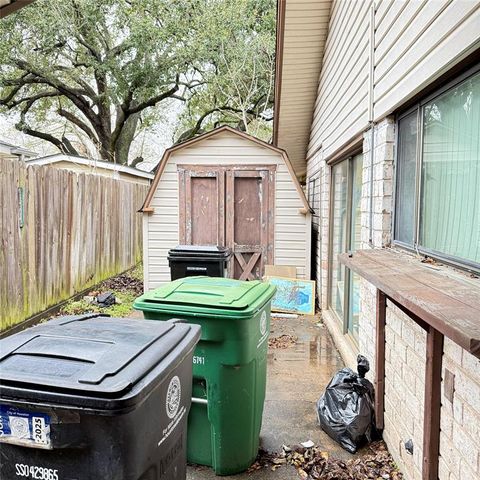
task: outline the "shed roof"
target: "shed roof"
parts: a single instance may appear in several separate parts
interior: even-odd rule
[[[141,206],[140,212],[148,213],[153,211],[150,205],[159,182],[171,155],[180,150],[192,146],[209,138],[220,134],[226,132],[234,134],[248,141],[269,149],[280,155],[287,166],[293,182],[305,207],[306,211],[310,210],[305,194],[296,176],[287,154],[283,149],[279,148],[250,135],[227,126],[221,126],[209,132],[166,149],[160,162],[156,170],[155,176],[151,184],[143,205]]]
[[[0,140],[0,151],[7,152],[13,155],[24,155],[30,157],[36,156],[38,154],[35,152],[30,150],[23,147],[6,142],[2,140]]]
[[[95,169],[100,169],[120,172],[139,177],[149,179],[154,178],[153,174],[139,169],[106,161],[79,156],[63,154],[62,152],[58,154],[55,154],[28,160],[25,163],[29,165],[47,165],[65,161],[74,164],[89,166]]]
[[[277,17],[276,72],[273,143],[287,152],[297,176],[301,178],[306,174],[307,152],[320,75],[326,43],[332,0],[277,0]]]

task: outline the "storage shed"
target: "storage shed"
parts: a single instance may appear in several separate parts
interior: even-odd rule
[[[152,289],[171,279],[167,256],[169,250],[178,244],[197,245],[220,245],[230,247],[233,252],[228,269],[229,276],[233,278],[249,279],[262,278],[266,264],[288,265],[296,267],[297,278],[310,278],[310,264],[311,213],[303,190],[284,151],[258,139],[227,126],[223,126],[203,135],[167,149],[159,164],[141,211],[145,217],[143,226],[145,289]]]

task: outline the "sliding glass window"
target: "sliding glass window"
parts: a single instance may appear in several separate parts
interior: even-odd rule
[[[331,212],[331,254],[330,277],[330,306],[336,313],[339,319],[343,319],[344,315],[345,289],[345,268],[338,260],[338,255],[345,252],[347,248],[347,198],[348,176],[348,161],[344,161],[332,167],[332,188],[333,190]]]
[[[398,149],[396,171],[395,240],[399,243],[417,249],[423,253],[442,258],[476,269],[480,269],[480,72],[476,72],[421,103],[412,111],[398,120]]]
[[[362,177],[363,155],[359,154],[333,166],[332,171],[331,222],[330,251],[329,307],[334,311],[344,333],[350,333],[355,340],[358,336],[358,319],[360,311],[359,290],[359,277],[338,262],[338,254],[360,248],[361,212]]]

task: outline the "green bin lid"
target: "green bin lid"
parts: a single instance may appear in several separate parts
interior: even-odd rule
[[[209,314],[225,316],[249,316],[271,299],[276,290],[274,286],[260,281],[242,281],[219,277],[188,277],[176,280],[149,292],[138,298],[133,305],[135,309],[169,313],[196,314]]]

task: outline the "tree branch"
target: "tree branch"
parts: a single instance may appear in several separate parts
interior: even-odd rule
[[[25,85],[20,83],[12,89],[12,90],[5,98],[1,99],[0,100],[0,105],[7,105],[8,101],[9,103],[21,89],[21,88]],[[28,76],[28,73],[26,73],[18,80],[21,80]],[[6,85],[5,81],[4,84]]]
[[[7,103],[0,99],[0,105],[5,105],[9,109],[11,109],[22,104],[26,102],[32,104],[40,99],[52,97],[57,97],[61,95],[60,93],[53,91],[45,91],[38,94],[29,97],[25,97],[18,100],[12,101],[14,102]]]
[[[46,141],[51,143],[59,149],[62,153],[71,154],[73,153],[63,142],[52,135],[42,132],[33,129],[23,122],[18,122],[15,126],[16,128],[26,134]],[[70,146],[78,156],[78,152],[70,145]]]
[[[80,119],[70,112],[64,109],[60,108],[57,111],[58,114],[74,124],[87,134],[87,135],[94,143],[98,143],[97,135],[92,131],[88,125],[87,125]]]
[[[21,60],[17,60],[16,62],[19,67],[30,73],[34,77],[27,80],[32,83],[43,83],[57,90],[71,101],[86,117],[94,127],[97,130],[102,128],[102,126],[99,118],[92,109],[90,103],[82,97],[83,93],[83,90],[77,89],[73,89],[62,82],[58,78],[52,79],[46,77],[25,61]]]
[[[66,136],[62,136],[62,144],[66,151],[65,153],[67,153],[73,155],[79,155],[77,150],[75,149],[70,141]]]
[[[166,98],[170,97],[176,93],[180,87],[176,83],[171,89],[163,93],[141,103],[133,107],[129,108],[127,112],[126,111],[127,116],[136,113],[140,112],[146,108],[154,106],[158,103]]]

